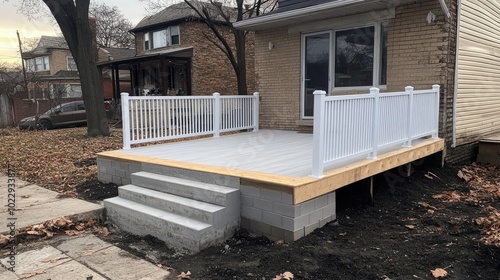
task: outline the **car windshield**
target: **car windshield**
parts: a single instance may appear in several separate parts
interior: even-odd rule
[[[59,105],[50,109],[46,112],[43,114],[47,114],[46,115],[56,111],[59,110],[60,110],[61,106],[62,105]]]

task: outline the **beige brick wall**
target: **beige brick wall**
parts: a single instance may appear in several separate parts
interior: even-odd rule
[[[67,58],[68,56],[72,56],[70,51],[68,50],[63,50],[53,49],[50,58],[50,75],[53,75],[62,70],[68,70],[67,67]]]
[[[301,36],[297,33],[291,34],[285,29],[278,29],[280,30],[260,31],[256,33],[255,46],[255,61],[256,69],[257,89],[261,95],[260,115],[261,125],[262,128],[274,128],[290,130],[298,130],[296,123],[300,116],[300,63],[301,57],[300,50]],[[275,48],[268,50],[269,42],[273,42]]]
[[[452,15],[451,19],[446,19],[438,1],[425,1],[401,6],[396,8],[396,18],[389,20],[388,49],[388,91],[402,90],[405,86],[410,85],[418,89],[430,88],[434,84],[441,85],[440,118],[440,137],[445,139],[447,147],[451,147],[453,123],[453,103],[456,42],[456,17],[457,7],[456,0],[446,1]],[[434,23],[429,24],[426,19],[429,10],[436,14],[436,19]]]
[[[237,94],[237,79],[233,68],[229,60],[225,54],[211,42],[206,38],[204,34],[208,34],[212,39],[218,42],[213,33],[204,23],[189,21],[180,24],[180,45],[166,48],[189,47],[193,47],[193,54],[191,64],[192,95],[208,95],[217,92],[224,94]],[[246,57],[247,69],[247,88],[250,95],[255,90],[254,59],[254,35],[251,33],[247,35],[247,53]],[[144,53],[144,34],[138,32],[136,35],[136,51],[139,55]],[[219,25],[219,29],[231,46],[234,46],[234,36],[230,33],[229,28]]]
[[[440,84],[442,88],[441,96],[442,100],[441,119],[442,135],[449,135],[453,90],[454,50],[454,41],[449,39],[453,34],[455,28],[456,4],[450,5],[453,16],[451,20],[446,20],[444,16],[438,1],[427,0],[397,7],[395,17],[389,21],[388,32],[388,91],[403,91],[405,86],[411,85],[418,89],[428,89],[434,84]],[[300,118],[300,81],[301,39],[298,33],[289,34],[287,29],[260,31],[256,33],[256,67],[257,87],[262,96],[261,109],[261,127],[266,128],[293,130],[305,130],[297,122]],[[433,11],[437,16],[435,23],[428,24],[426,18],[429,11]],[[269,41],[273,42],[276,47],[269,52],[268,45]]]

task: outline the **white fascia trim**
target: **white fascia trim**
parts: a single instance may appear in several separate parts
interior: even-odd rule
[[[318,12],[322,11],[326,9],[330,9],[339,7],[351,4],[355,4],[365,2],[368,0],[341,0],[339,1],[331,2],[322,4],[289,11],[260,17],[251,18],[249,19],[233,23],[233,27],[238,28],[251,27],[253,26],[268,23],[274,23],[272,22],[283,20],[310,13]]]
[[[449,10],[444,0],[439,0],[441,7],[443,11],[448,19],[451,18],[451,15]]]

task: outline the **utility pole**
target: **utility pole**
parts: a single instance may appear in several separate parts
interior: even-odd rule
[[[18,30],[16,30],[16,32],[18,40],[19,48],[21,59],[22,68],[23,72],[25,89],[26,90],[28,99],[30,99],[28,87],[28,84],[26,71],[24,61],[22,57],[23,52],[22,51],[22,46],[20,36]]]

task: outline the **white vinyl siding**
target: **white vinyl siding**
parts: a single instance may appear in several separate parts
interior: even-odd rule
[[[457,64],[458,79],[457,84],[456,115],[455,132],[457,145],[468,143],[482,138],[487,135],[500,132],[500,115],[499,111],[500,97],[500,21],[500,2],[491,0],[483,1],[462,0],[460,19]]]

